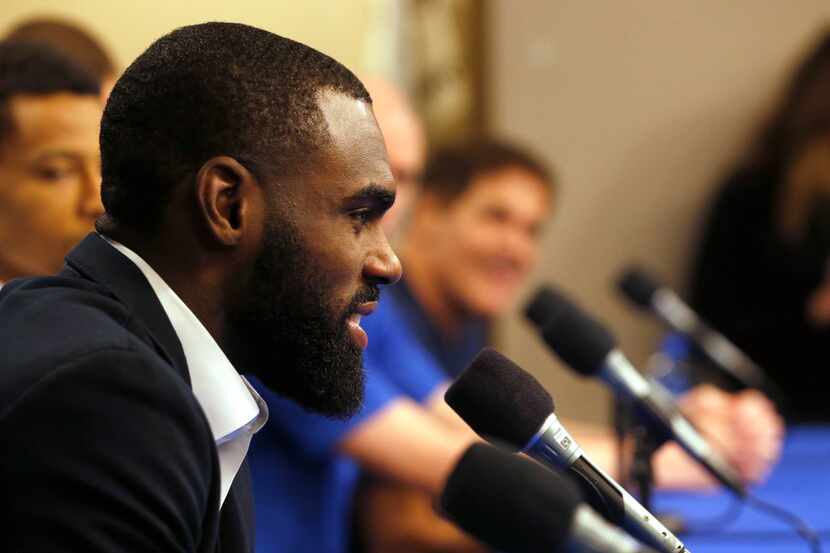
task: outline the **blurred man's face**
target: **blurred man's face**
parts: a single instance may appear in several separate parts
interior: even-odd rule
[[[482,175],[475,179],[463,194],[447,206],[435,204],[434,251],[430,254],[433,258],[440,286],[446,291],[448,300],[473,316],[488,317],[499,315],[510,306],[519,288],[536,262],[542,225],[549,212],[551,200],[549,190],[538,177],[520,168],[507,168],[496,172]]]
[[[379,285],[397,282],[401,274],[400,263],[389,245],[380,220],[395,198],[395,186],[381,135],[368,104],[340,94],[326,94],[319,100],[331,137],[331,143],[311,164],[315,169],[296,181],[277,186],[268,203],[262,249],[246,284],[243,301],[232,316],[231,327],[236,350],[250,353],[240,366],[257,374],[268,386],[311,409],[335,416],[353,415],[361,403],[363,392],[362,350],[367,346],[369,338],[360,326],[360,318],[373,312],[379,297]]]
[[[60,269],[65,255],[84,235],[92,230],[94,221],[102,211],[100,200],[100,159],[98,145],[98,132],[102,109],[99,97],[61,93],[44,96],[20,96],[12,98],[9,106],[14,128],[0,148],[0,280],[21,276],[53,273]]]
[[[389,81],[369,77],[364,82],[373,99],[372,108],[384,139],[390,165],[397,186],[396,201],[383,218],[382,222],[387,233],[391,235],[397,231],[402,219],[406,216],[410,206],[418,191],[418,178],[423,168],[426,154],[426,141],[422,124],[403,91]]]
[[[406,106],[402,104],[389,106],[377,113],[378,122],[383,132],[391,169],[397,185],[397,192],[395,204],[384,217],[383,224],[388,234],[395,231],[416,195],[418,191],[418,179],[423,168],[426,154],[426,146],[423,130],[415,114]]]

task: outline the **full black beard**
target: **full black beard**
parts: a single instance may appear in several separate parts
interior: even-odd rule
[[[347,319],[360,303],[376,300],[379,294],[377,287],[369,286],[359,291],[345,309],[339,310],[331,305],[331,292],[319,267],[312,267],[310,255],[304,250],[299,234],[291,225],[272,216],[267,220],[262,250],[240,295],[244,298],[229,315],[227,334],[238,370],[255,374],[263,383],[274,391],[296,401],[305,408],[336,418],[347,418],[358,411],[363,401],[365,379],[360,348],[353,343],[347,329]]]

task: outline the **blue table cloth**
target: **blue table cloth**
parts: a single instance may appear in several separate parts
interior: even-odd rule
[[[746,504],[732,522],[723,526],[715,523],[720,514],[727,513],[735,500],[729,494],[722,492],[703,494],[672,492],[659,492],[654,499],[653,512],[679,514],[684,518],[691,531],[681,537],[692,553],[770,553],[809,552],[809,546],[789,526]],[[830,553],[830,427],[801,426],[789,429],[780,461],[766,482],[752,490],[753,494],[766,501],[787,509],[802,518],[820,535],[823,551]]]

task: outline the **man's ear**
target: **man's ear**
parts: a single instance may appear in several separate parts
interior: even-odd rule
[[[241,240],[245,231],[252,223],[251,218],[255,211],[253,197],[261,191],[253,174],[234,158],[227,156],[217,156],[209,160],[201,167],[196,176],[195,189],[199,215],[208,234],[218,244],[229,246],[237,245]]]

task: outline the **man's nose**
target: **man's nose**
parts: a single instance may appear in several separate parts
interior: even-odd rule
[[[100,171],[95,167],[91,167],[86,169],[84,173],[81,191],[79,201],[79,209],[81,214],[86,217],[94,219],[103,214],[104,210],[101,201],[101,180]]]
[[[402,275],[402,266],[398,257],[395,253],[386,239],[384,238],[382,247],[373,255],[368,260],[364,268],[364,274],[370,280],[379,284],[388,285],[394,284],[399,281]]]
[[[526,230],[519,228],[506,229],[503,235],[503,251],[507,253],[512,261],[523,270],[532,264],[536,254],[537,245],[534,239],[528,235]]]

